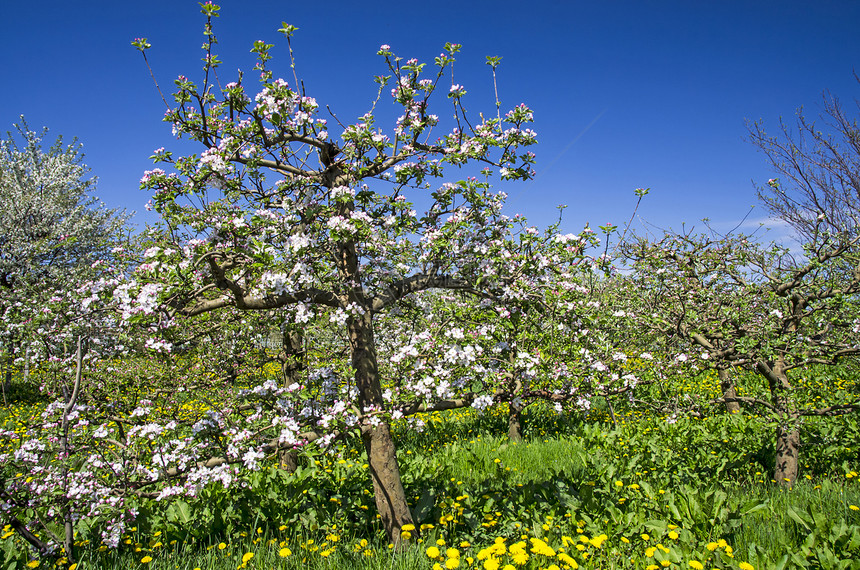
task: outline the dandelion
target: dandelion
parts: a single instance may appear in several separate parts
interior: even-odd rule
[[[568,566],[573,569],[578,569],[578,563],[571,557],[567,554],[560,551],[556,557]]]
[[[677,540],[679,536],[679,534],[675,531],[673,530],[668,533],[668,537],[673,540]]]
[[[147,555],[148,556],[145,556],[139,561],[143,564],[147,564],[151,562],[152,561],[152,557]]]
[[[224,550],[227,546],[224,542],[222,542],[218,544],[218,549],[220,550]]]
[[[283,547],[285,548],[281,548],[279,552],[279,556],[283,558],[289,557],[292,553],[290,549],[287,547]]]
[[[745,562],[741,562],[739,565],[739,569],[742,570],[755,570],[753,566],[749,563]]]
[[[434,559],[440,558],[440,549],[434,546],[431,546],[426,549],[426,554],[429,558]]]
[[[856,506],[858,505],[849,505],[849,509],[853,511],[860,511],[860,507]]]
[[[703,570],[704,567],[702,563],[696,560],[691,560],[689,563],[689,567],[694,569],[695,570]]]

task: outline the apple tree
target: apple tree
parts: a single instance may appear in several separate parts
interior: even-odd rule
[[[448,43],[432,65],[401,59],[385,44],[378,51],[387,75],[377,77],[379,100],[386,97],[401,113],[388,129],[377,124],[375,101],[358,120],[328,119],[320,115],[321,105],[297,82],[277,78],[270,64],[272,44],[254,43],[259,81],[255,88],[241,73],[226,85],[220,82],[212,21],[220,8],[205,3],[206,36],[203,80],[198,84],[183,76],[176,80],[175,104],[165,115],[178,136],[200,143],[203,152],[180,157],[163,148],[155,152],[156,168],[145,173],[140,185],[153,193],[152,206],[160,215],[169,238],[152,250],[150,259],[115,294],[130,319],[144,319],[167,331],[180,319],[223,310],[278,312],[299,324],[323,315],[344,331],[350,347],[349,382],[330,378],[336,397],[325,424],[334,426],[333,416],[348,417],[360,432],[367,454],[376,503],[385,529],[392,541],[399,541],[403,525],[412,523],[391,435],[375,337],[376,319],[407,297],[432,288],[474,292],[493,286],[506,272],[502,245],[512,223],[502,212],[503,194],[491,193],[488,182],[475,176],[497,172],[503,180],[530,179],[534,156],[524,148],[536,143],[531,110],[520,104],[504,114],[494,111],[475,117],[465,111],[463,85],[445,82],[461,46]],[[450,168],[465,170],[474,165],[474,174],[449,183],[440,180]],[[448,122],[431,112],[430,102],[447,107]],[[295,28],[284,24],[280,30],[289,42]],[[133,42],[146,55],[146,39]],[[420,214],[413,203],[428,204]],[[494,74],[497,59],[489,59]]]

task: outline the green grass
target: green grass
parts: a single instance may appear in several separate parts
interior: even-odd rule
[[[505,409],[500,407],[480,416],[468,409],[425,416],[426,428],[419,432],[402,423],[394,426],[404,484],[419,526],[407,551],[393,553],[376,518],[364,454],[357,440],[326,453],[307,451],[298,474],[289,475],[273,467],[247,476],[245,489],[209,488],[198,500],[185,503],[191,516],[179,517],[166,504],[142,500],[137,526],[120,549],[108,550],[80,536],[78,568],[234,569],[242,566],[242,555],[253,553],[244,568],[430,568],[454,564],[444,550],[455,547],[462,567],[484,568],[486,559],[525,568],[565,567],[559,552],[572,556],[582,568],[645,568],[665,561],[672,568],[689,568],[699,562],[706,568],[773,567],[860,567],[860,508],[860,487],[857,476],[860,429],[855,416],[805,422],[800,479],[792,490],[771,484],[769,475],[774,425],[767,418],[749,414],[728,417],[715,408],[706,416],[667,423],[663,417],[619,407],[617,430],[600,410],[585,416],[561,415],[535,405],[525,415],[525,440],[508,442]],[[27,561],[20,539],[4,530],[0,544],[0,560],[14,568]],[[509,548],[525,538],[529,560],[518,566]],[[543,540],[555,555],[549,557],[533,540]],[[436,560],[428,556],[426,548],[436,546],[442,553]],[[24,413],[11,406],[4,411],[9,418]],[[492,544],[504,538],[505,553]],[[40,568],[54,566],[46,559]]]

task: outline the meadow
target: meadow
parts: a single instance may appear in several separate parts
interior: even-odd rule
[[[481,414],[470,408],[421,415],[419,424],[394,423],[400,465],[417,527],[404,529],[405,546],[397,551],[386,540],[371,494],[366,459],[359,441],[347,440],[326,450],[304,448],[295,473],[284,472],[273,457],[257,471],[244,473],[244,484],[228,490],[212,483],[193,500],[158,501],[145,495],[137,499],[138,518],[118,549],[108,549],[84,523],[77,526],[78,562],[71,567],[63,558],[38,560],[8,524],[0,534],[2,568],[151,568],[188,570],[248,568],[483,568],[489,570],[579,568],[860,568],[860,427],[855,416],[807,419],[802,426],[801,474],[792,488],[771,480],[774,421],[749,411],[729,416],[718,406],[702,406],[694,415],[678,417],[620,400],[614,404],[615,423],[601,401],[587,412],[558,414],[551,407],[535,404],[526,409],[523,441],[507,440],[507,407],[498,405]],[[17,384],[0,411],[0,420],[7,430],[23,430],[47,404],[35,389]],[[808,390],[857,394],[860,382],[855,370],[841,366],[807,378]],[[710,396],[717,386],[711,372],[684,381],[688,394]],[[27,473],[4,473],[4,477],[27,477]]]

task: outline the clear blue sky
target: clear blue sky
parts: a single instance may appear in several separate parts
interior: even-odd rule
[[[492,110],[491,80],[484,56],[503,56],[498,81],[503,108],[524,102],[535,110],[539,175],[534,182],[507,187],[510,213],[522,213],[539,226],[555,220],[555,205],[566,203],[565,230],[577,230],[584,224],[623,223],[632,211],[635,187],[653,188],[639,214],[651,223],[679,228],[707,217],[724,229],[744,216],[756,200],[752,180],[762,183],[772,176],[763,156],[746,141],[745,119],[762,119],[775,132],[780,116],[791,119],[797,106],[816,116],[825,88],[852,106],[860,91],[852,73],[860,68],[860,1],[797,1],[533,1],[309,2],[224,0],[216,26],[222,81],[231,81],[237,67],[251,72],[251,43],[259,38],[275,44],[275,74],[290,79],[286,43],[277,31],[283,20],[300,28],[293,41],[299,70],[309,94],[348,120],[366,111],[376,89],[371,77],[385,71],[376,52],[380,44],[389,43],[397,54],[431,62],[446,41],[461,43],[455,78],[470,91],[465,101],[470,111]],[[164,109],[141,56],[129,43],[136,37],[147,37],[154,47],[147,53],[162,87],[169,91],[179,73],[199,80],[203,19],[196,1],[183,0],[132,2],[93,0],[74,2],[4,0],[0,4],[0,132],[6,132],[22,113],[33,127],[49,126],[51,135],[77,136],[84,145],[87,163],[99,178],[97,195],[110,206],[142,212],[148,197],[137,185],[153,148],[178,148],[162,118]],[[759,205],[750,218],[760,220],[767,215]]]

